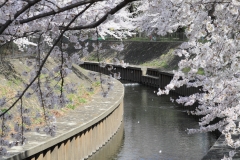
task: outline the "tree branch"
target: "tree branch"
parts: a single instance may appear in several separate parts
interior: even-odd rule
[[[72,4],[68,6],[58,9],[58,11],[53,11],[55,10],[48,12],[44,13],[31,17],[27,19],[21,20],[19,21],[21,25],[22,24],[27,23],[34,20],[45,17],[53,15],[59,13],[75,8],[79,6],[86,5],[84,4],[92,3],[100,1],[104,1],[102,0],[87,0],[79,2],[78,2],[74,4]]]
[[[62,32],[54,43],[50,50],[48,52],[46,56],[43,60],[41,66],[40,64],[38,72],[37,74],[33,79],[27,86],[20,95],[9,108],[2,113],[1,112],[0,117],[3,116],[16,105],[19,100],[23,97],[25,93],[35,81],[38,77],[40,74],[43,67],[51,53],[54,48],[58,43],[61,39],[64,34],[68,29],[68,28],[77,18],[78,17],[86,11],[93,3],[91,3],[87,6],[86,6],[84,10],[83,10],[73,18]]]
[[[41,1],[42,0],[37,0],[33,1],[29,1],[27,5],[25,6],[14,15],[14,19],[15,19],[20,15],[23,13],[32,6]],[[7,20],[6,23],[1,26],[0,30],[0,34],[2,34],[5,30],[13,21],[14,20]]]
[[[4,6],[8,0],[4,0],[6,1],[4,2],[0,5],[0,8]]]
[[[108,15],[112,15],[114,14],[124,7],[128,4],[134,1],[138,1],[136,0],[124,0],[123,2],[119,3],[116,7],[112,9],[108,12],[101,18],[99,20],[88,25],[82,26],[78,26],[70,28],[67,29],[70,30],[79,30],[83,29],[94,28],[98,26],[102,23],[107,19]],[[60,26],[59,28],[63,30],[63,29],[67,28],[64,26]]]

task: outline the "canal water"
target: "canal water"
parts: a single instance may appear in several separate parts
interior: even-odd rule
[[[197,119],[192,116],[188,116],[187,112],[179,106],[170,101],[170,96],[162,95],[164,96],[157,96],[154,92],[154,88],[136,84],[126,83],[125,86],[124,111],[124,122],[115,136],[98,152],[88,159],[93,160],[200,160],[207,152],[216,140],[217,136],[211,133],[200,133],[191,135],[187,134],[186,129],[189,128],[198,128],[198,124]]]

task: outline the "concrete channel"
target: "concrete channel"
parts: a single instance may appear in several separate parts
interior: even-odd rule
[[[9,152],[11,154],[7,157],[2,157],[0,159],[15,160],[20,160],[24,159],[31,160],[52,160],[56,159],[61,160],[81,160],[86,159],[96,152],[110,140],[112,136],[116,134],[122,124],[123,118],[123,107],[124,87],[119,81],[115,80],[114,92],[106,98],[104,98],[100,95],[96,95],[91,102],[84,107],[75,109],[68,116],[60,118],[56,123],[58,127],[57,133],[55,137],[50,137],[44,134],[40,134],[33,132],[27,133],[26,137],[29,137],[29,142],[22,147],[20,146],[13,147]],[[115,68],[114,72],[121,72],[121,79],[139,83],[150,86],[163,89],[171,80],[173,78],[173,74],[159,71],[157,69],[135,66],[130,66],[126,68],[122,68],[121,66],[115,65],[114,68]],[[231,150],[224,143],[223,136],[222,134],[209,151],[207,155],[203,157],[203,160],[213,160],[221,158]],[[107,67],[103,68],[99,67],[99,63],[93,62],[86,62],[80,66],[90,71],[100,72],[107,75],[110,74]],[[200,91],[199,88],[189,87],[184,86],[173,91],[176,93],[183,96],[187,96]],[[240,155],[238,152],[235,158],[240,159]]]
[[[174,75],[170,72],[162,72],[158,70],[153,68],[149,68],[138,66],[131,66],[124,68],[122,66],[118,65],[108,64],[105,68],[99,67],[99,63],[97,62],[86,62],[80,66],[88,70],[99,72],[109,75],[111,73],[107,70],[108,66],[113,65],[115,69],[114,68],[114,72],[120,72],[121,74],[121,79],[142,84],[153,87],[164,89],[165,86],[172,80],[173,76]],[[221,159],[225,156],[224,155],[228,156],[229,152],[229,151],[233,150],[232,148],[226,145],[224,135],[221,135],[208,152],[202,159],[203,160],[217,160]],[[172,91],[178,95],[185,96],[187,96],[199,92],[199,88],[183,86]],[[240,150],[236,149],[235,151],[236,153],[233,159],[235,159],[239,160],[240,158]],[[189,109],[188,107],[184,107],[184,108]],[[235,136],[236,140],[238,136]]]

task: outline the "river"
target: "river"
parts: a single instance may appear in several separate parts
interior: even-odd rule
[[[116,135],[98,152],[88,159],[93,160],[169,160],[200,160],[207,152],[216,140],[217,136],[212,133],[200,133],[191,135],[187,134],[186,129],[189,128],[198,128],[197,118],[187,114],[186,110],[182,109],[179,105],[175,104],[170,101],[170,96],[165,95],[161,96],[157,96],[153,88],[141,85],[128,83],[125,82],[124,115],[124,120],[123,124]]]

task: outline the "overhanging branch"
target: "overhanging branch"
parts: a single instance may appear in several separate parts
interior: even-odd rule
[[[97,1],[104,1],[102,0],[83,0],[85,1],[78,2],[62,8],[60,8],[56,11],[52,11],[40,14],[29,18],[25,19],[19,21],[20,24],[28,23],[29,22],[37,19],[42,18],[53,15],[69,10],[89,3],[99,2]]]
[[[102,23],[107,19],[108,15],[112,15],[114,14],[124,7],[128,4],[134,1],[138,1],[136,0],[124,0],[124,1],[120,3],[115,7],[108,12],[102,17],[99,20],[88,25],[83,26],[69,27],[68,30],[79,30],[83,29],[94,28],[98,26]],[[62,30],[63,30],[67,27],[63,26],[58,27]]]
[[[0,117],[2,117],[18,103],[16,102],[20,102],[18,101],[23,97],[26,92],[39,76],[41,72],[42,69],[51,53],[54,48],[58,43],[61,39],[64,34],[67,30],[68,28],[77,18],[78,17],[86,11],[93,3],[91,3],[85,7],[84,10],[83,10],[78,14],[70,21],[66,27],[61,33],[57,39],[54,43],[50,50],[48,52],[46,56],[43,60],[40,66],[39,67],[38,71],[36,75],[33,79],[27,86],[20,95],[14,102],[10,107],[0,114]]]
[[[32,6],[41,1],[42,0],[37,0],[33,1],[29,1],[27,5],[25,6],[14,15],[14,19],[12,20],[7,20],[6,23],[1,26],[0,30],[0,34],[2,34],[5,30],[14,20],[15,19],[27,10]]]

